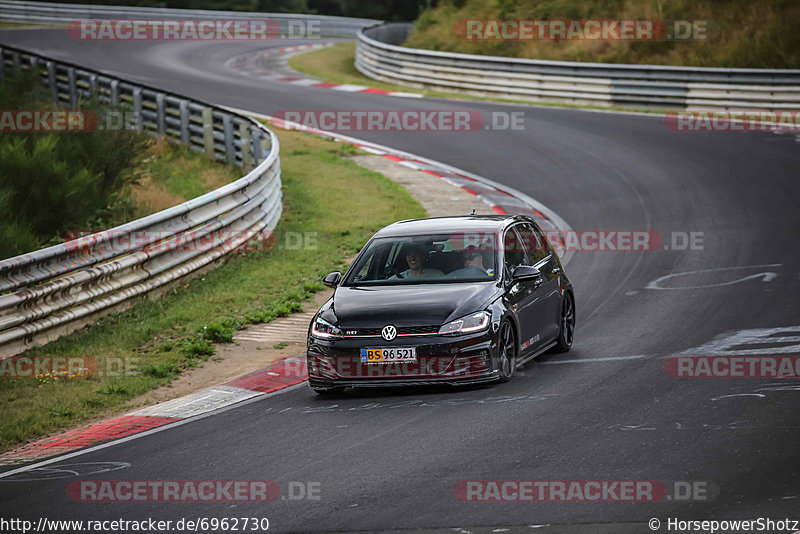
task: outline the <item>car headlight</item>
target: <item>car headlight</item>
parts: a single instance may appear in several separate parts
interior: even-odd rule
[[[478,332],[488,328],[490,317],[488,312],[482,311],[461,318],[448,323],[441,327],[439,331],[439,335],[458,334],[462,334]]]
[[[325,338],[342,337],[342,331],[337,327],[326,321],[320,317],[317,317],[314,321],[312,329],[312,335],[319,338]]]

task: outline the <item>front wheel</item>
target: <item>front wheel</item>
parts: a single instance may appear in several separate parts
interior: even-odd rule
[[[553,352],[564,353],[570,350],[573,343],[575,327],[575,306],[574,299],[571,293],[566,292],[562,304],[560,318],[560,327],[556,345],[553,349]]]
[[[501,326],[498,342],[499,356],[499,377],[501,382],[506,382],[510,380],[515,373],[517,356],[517,349],[516,338],[512,327],[509,321],[504,321]]]

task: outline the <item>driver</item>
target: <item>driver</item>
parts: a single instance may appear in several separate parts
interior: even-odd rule
[[[422,279],[439,278],[444,277],[444,273],[438,269],[425,267],[428,257],[428,251],[421,246],[411,244],[406,250],[405,259],[409,268],[389,278],[389,280],[408,279]]]

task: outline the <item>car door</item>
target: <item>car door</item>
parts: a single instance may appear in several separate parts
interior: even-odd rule
[[[559,277],[560,273],[560,268],[553,251],[542,232],[534,225],[530,223],[522,223],[518,231],[533,266],[540,270],[542,277],[542,284],[536,289],[537,297],[537,313],[541,313],[541,317],[536,319],[540,329],[538,333],[540,337],[539,344],[545,344],[558,336],[562,295]]]
[[[510,280],[515,268],[521,265],[532,265],[530,257],[519,232],[521,226],[517,224],[505,231],[503,238],[504,266],[504,278],[507,287],[506,298],[508,307],[516,314],[518,321],[520,354],[527,352],[540,344],[541,340],[541,330],[545,319],[541,309],[542,303],[538,286],[540,282],[532,280],[520,282],[510,287]]]

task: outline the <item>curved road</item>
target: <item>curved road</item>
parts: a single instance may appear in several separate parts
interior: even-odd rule
[[[275,501],[267,504],[73,503],[64,492],[70,479],[27,481],[0,480],[0,500],[5,511],[32,517],[90,519],[267,516],[272,532],[368,531],[502,527],[528,532],[532,525],[551,525],[545,532],[649,532],[648,519],[737,519],[797,516],[799,493],[800,383],[787,379],[674,379],[664,372],[664,359],[675,354],[713,355],[746,348],[762,354],[800,354],[800,209],[800,149],[793,136],[764,133],[678,133],[667,130],[660,117],[339,92],[252,79],[225,69],[224,60],[265,45],[249,43],[75,42],[60,30],[0,31],[0,41],[220,104],[272,115],[281,110],[356,109],[522,111],[525,117],[525,130],[458,133],[352,133],[348,134],[442,161],[513,187],[545,203],[577,230],[649,230],[661,233],[668,244],[672,232],[703,232],[703,250],[661,250],[653,252],[578,252],[567,267],[576,290],[579,315],[575,346],[569,354],[539,358],[507,385],[456,391],[422,390],[399,393],[358,393],[335,400],[318,399],[305,385],[174,428],[86,454],[69,462],[128,462],[130,468],[88,478],[146,480],[209,479],[276,480],[283,488],[291,481],[320,482],[319,501]],[[689,502],[623,503],[464,503],[454,497],[453,487],[459,480],[658,480],[706,482],[711,498]],[[646,288],[659,277],[697,271],[657,282],[668,290]],[[726,337],[750,329],[774,329],[745,333],[733,342]]]

